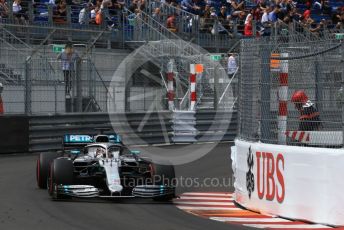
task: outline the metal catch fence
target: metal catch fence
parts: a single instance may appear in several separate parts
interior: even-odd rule
[[[19,63],[22,67],[16,75],[9,65],[3,64],[1,71],[8,69],[8,75],[1,75],[1,81],[4,82],[4,90],[2,95],[5,106],[6,114],[28,114],[47,113],[82,112],[107,112],[107,103],[108,97],[111,97],[111,93],[108,88],[109,83],[103,80],[91,60],[87,59],[76,60],[72,65],[73,67],[67,70],[63,68],[63,61],[56,59],[44,57],[36,57]]]
[[[343,40],[333,39],[306,41],[297,37],[286,37],[280,36],[273,39],[268,38],[244,40],[241,41],[240,64],[241,75],[239,79],[239,137],[248,140],[255,141],[259,140],[265,143],[329,147],[338,147],[343,146],[344,119],[343,113],[344,88],[344,53]]]

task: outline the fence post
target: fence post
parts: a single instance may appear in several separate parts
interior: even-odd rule
[[[323,111],[323,93],[322,88],[323,90],[322,82],[323,79],[321,75],[321,69],[319,70],[320,67],[319,62],[317,56],[314,63],[315,79],[315,100],[318,111],[319,111],[321,115]]]
[[[34,3],[30,2],[28,4],[28,11],[29,23],[33,23],[34,19],[34,9],[33,4]]]
[[[270,99],[270,82],[271,78],[270,69],[270,58],[271,54],[270,50],[271,49],[266,46],[262,49],[262,57],[261,55],[262,63],[262,67],[261,88],[261,118],[265,118],[261,120],[261,124],[260,132],[261,134],[260,139],[263,143],[264,142],[272,139],[270,137],[271,131],[271,123],[270,118],[271,120]],[[270,40],[267,40],[266,44],[270,44]]]
[[[71,17],[72,13],[71,6],[69,5],[67,5],[67,10],[66,8],[67,15],[66,22],[67,20],[67,25],[71,25],[72,20]]]
[[[53,24],[53,6],[49,4],[48,7],[48,24],[51,25]]]
[[[75,71],[76,77],[76,108],[76,112],[82,112],[82,82],[81,78],[82,64],[82,59],[78,59],[76,62],[76,73]]]
[[[32,111],[31,110],[31,72],[30,65],[31,59],[29,58],[27,58],[25,62],[25,106],[24,104],[25,110],[25,114],[27,115],[31,115]]]
[[[218,108],[218,98],[219,82],[218,70],[220,66],[220,65],[219,61],[215,61],[217,62],[214,69],[214,95],[213,102],[214,110],[217,110]]]
[[[8,2],[7,2],[9,7],[8,8],[9,13],[8,11],[9,22],[11,23],[14,23],[13,10],[13,0],[8,0]]]
[[[217,18],[216,17],[214,27],[215,43],[216,53],[219,53],[219,46],[218,42],[219,30],[219,22]]]

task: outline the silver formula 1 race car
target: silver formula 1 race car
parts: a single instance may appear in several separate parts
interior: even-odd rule
[[[139,151],[131,151],[120,142],[118,135],[64,135],[64,150],[60,152],[41,153],[37,159],[36,174],[38,187],[42,189],[47,189],[52,198],[56,199],[72,197],[89,198],[93,197],[110,198],[121,198],[136,197],[153,198],[154,200],[165,201],[170,200],[175,197],[175,189],[173,183],[175,176],[173,165],[166,164],[162,165],[155,164],[148,159],[141,157]]]

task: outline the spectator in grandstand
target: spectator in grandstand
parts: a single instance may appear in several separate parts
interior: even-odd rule
[[[54,23],[61,24],[63,24],[67,22],[67,5],[66,0],[59,0],[55,9],[53,13],[53,19]]]
[[[317,27],[313,28],[310,28],[310,30],[309,28],[310,32],[317,34],[319,36],[321,35],[321,31],[322,33],[325,28],[326,24],[326,20],[324,19],[322,19],[320,23],[315,26]]]
[[[56,4],[55,0],[49,0],[47,4],[50,5],[55,6]]]
[[[262,16],[262,12],[261,8],[256,6],[257,7],[254,7],[251,11],[252,17],[253,15],[253,20],[258,21],[256,22],[260,21],[260,20]]]
[[[111,10],[123,9],[123,8],[125,4],[125,3],[124,1],[112,0],[112,4],[111,8],[110,6]]]
[[[231,16],[232,15],[228,14],[227,8],[226,6],[222,6],[220,9],[220,11],[217,16],[218,20],[219,20],[220,24],[219,32],[222,33],[228,33],[226,32],[230,30],[230,22]]]
[[[228,4],[230,4],[231,8],[231,15],[234,16],[239,16],[239,14],[243,12],[245,9],[244,1],[242,0],[241,0],[238,2],[235,0],[227,0]]]
[[[96,24],[96,16],[99,11],[99,7],[95,6],[94,9],[91,10],[90,15],[90,22],[88,23],[92,24]]]
[[[207,7],[207,4],[209,8],[213,7],[215,9],[220,9],[221,5],[222,7],[221,1],[213,0],[205,0],[205,4]],[[202,13],[204,13],[205,9],[204,10]]]
[[[296,3],[291,0],[287,0],[287,6],[286,4],[287,13],[291,11],[291,10],[296,8]]]
[[[79,24],[84,25],[85,25],[89,24],[90,20],[90,12],[93,6],[93,4],[91,3],[87,3],[83,5],[85,6],[80,10],[79,17]]]
[[[171,15],[167,18],[166,25],[169,30],[173,32],[177,32],[178,30],[176,24],[176,16],[177,16],[175,13]]]
[[[181,7],[182,9],[194,14],[199,15],[201,15],[202,11],[202,6],[203,2],[200,0],[182,0],[181,5]]]
[[[332,16],[332,22],[335,26],[335,28],[340,29],[344,27],[344,11],[341,11],[341,10],[339,7],[334,14]]]
[[[162,18],[161,11],[159,7],[156,7],[153,12],[152,17],[154,19],[158,22],[162,22]]]
[[[267,7],[263,9],[263,13],[261,18],[260,23],[259,25],[261,26],[260,33],[261,35],[265,36],[269,36],[271,32],[271,26],[272,24],[270,20],[269,19],[270,7]]]
[[[270,8],[268,7],[266,8],[264,8],[263,13],[261,19],[262,20],[260,20],[263,25],[266,24],[270,24],[269,20],[269,16]]]
[[[94,6],[99,8],[100,9],[102,2],[102,0],[97,0],[93,2]]]
[[[304,20],[308,20],[310,18],[311,14],[311,7],[308,7],[303,13],[303,18]]]
[[[301,22],[303,17],[302,14],[300,14],[297,10],[297,8],[292,8],[288,15],[290,19],[295,21],[297,22]]]
[[[209,18],[212,11],[211,11],[213,7],[212,8],[210,4],[206,4],[203,11],[201,15],[201,17],[208,17]]]
[[[320,9],[322,14],[325,14],[330,15],[331,13],[331,7],[328,0],[322,0],[318,1],[315,1],[314,6],[320,7],[318,8]]]
[[[130,6],[128,7],[131,12],[135,12],[136,9],[143,10],[144,10],[145,6],[145,0],[132,0]]]
[[[204,32],[211,32],[211,30],[215,22],[215,19],[212,15],[211,17],[212,13],[215,17],[216,15],[214,7],[210,7],[210,5],[206,5],[201,18],[200,17],[200,21],[201,31]]]
[[[72,85],[73,77],[75,76],[75,72],[76,62],[79,58],[78,54],[74,51],[73,44],[69,42],[65,45],[65,47],[64,52],[60,53],[57,58],[57,59],[62,61],[61,62],[64,78],[65,88],[65,92],[66,98],[70,98],[71,96]]]
[[[248,14],[245,21],[244,34],[244,36],[249,37],[253,36],[253,32],[252,21],[253,17],[252,14]]]
[[[228,22],[231,17],[230,14],[227,13],[227,9],[226,6],[222,6],[220,9],[220,11],[217,16],[218,16],[219,21],[224,25],[224,23],[225,25],[227,21]]]
[[[98,22],[100,21],[96,20],[97,24],[100,24],[101,24],[104,19],[109,29],[112,29],[114,26],[115,25],[109,12],[109,7],[112,7],[112,1],[110,0],[103,0],[101,5],[100,8],[100,12],[99,10],[98,15],[102,18],[100,23]]]
[[[300,24],[302,24],[300,25],[306,28],[310,28],[310,27],[314,22],[314,20],[310,17],[311,13],[311,11],[309,7],[308,9],[306,9],[302,15],[301,22]]]
[[[6,0],[0,0],[0,18],[7,18],[9,13],[9,8],[7,4]]]
[[[240,12],[238,16],[236,18],[236,23],[237,29],[239,36],[244,34],[244,30],[246,17],[247,15],[245,11],[241,11],[243,12]]]
[[[299,130],[302,131],[310,131],[319,130],[321,126],[321,121],[319,116],[319,112],[317,110],[315,106],[308,98],[308,97],[305,92],[301,90],[298,90],[293,93],[291,100],[294,104],[296,109],[300,112],[299,123]]]
[[[272,23],[274,23],[278,21],[278,17],[277,16],[280,10],[280,6],[278,5],[276,5],[273,10],[270,11],[268,15],[268,20]]]
[[[280,12],[284,14],[286,14],[288,10],[287,7],[287,0],[281,0],[279,1],[278,1],[277,5],[281,6],[280,7]]]
[[[24,9],[22,8],[21,4],[21,0],[15,0],[13,1],[13,5],[12,12],[13,10],[13,15],[16,21],[16,23],[25,24],[27,23],[28,19],[28,17]]]

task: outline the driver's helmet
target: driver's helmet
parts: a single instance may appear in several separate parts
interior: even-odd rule
[[[100,147],[96,149],[96,152],[95,157],[98,158],[102,158],[105,153],[106,153],[104,149]]]

